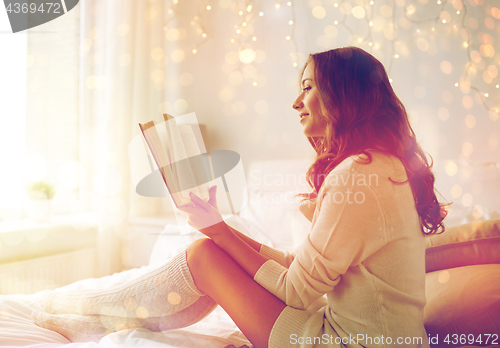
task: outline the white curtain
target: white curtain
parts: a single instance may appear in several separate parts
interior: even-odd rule
[[[82,16],[80,30],[80,158],[88,179],[85,186],[91,193],[93,209],[99,211],[99,271],[105,275],[121,269],[121,241],[127,228],[127,217],[154,215],[161,209],[161,199],[144,198],[137,195],[131,182],[128,155],[128,145],[133,136],[138,135],[138,124],[159,118],[163,111],[159,108],[166,92],[165,51],[167,42],[164,38],[163,24],[168,10],[164,6],[165,2],[158,1],[153,8],[149,1],[134,1],[112,0],[102,1],[82,1],[80,8]]]
[[[55,213],[96,212],[98,216],[98,276],[120,271],[122,267],[122,239],[125,235],[129,216],[154,216],[170,204],[164,199],[146,198],[138,196],[131,182],[128,155],[128,143],[139,132],[138,123],[157,119],[165,111],[160,108],[167,92],[166,76],[172,79],[175,72],[167,72],[168,66],[164,51],[173,49],[165,38],[164,24],[169,13],[164,1],[158,1],[152,6],[151,1],[82,0],[75,9],[58,19],[30,31],[28,51],[34,59],[28,78],[31,83],[28,99],[28,154],[33,162],[42,161],[47,174],[40,177],[56,183]]]

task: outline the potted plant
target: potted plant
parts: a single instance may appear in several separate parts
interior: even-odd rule
[[[50,184],[43,181],[39,181],[32,184],[28,187],[27,194],[28,198],[27,209],[27,214],[30,219],[37,221],[49,221],[51,214],[51,201],[54,197],[55,193],[54,187]]]

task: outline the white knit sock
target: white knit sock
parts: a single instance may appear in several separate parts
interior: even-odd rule
[[[72,342],[98,342],[107,334],[118,331],[129,329],[142,328],[157,332],[185,327],[193,324],[201,320],[205,317],[217,307],[217,303],[208,296],[202,296],[189,306],[173,314],[160,317],[150,317],[142,319],[138,318],[126,318],[114,316],[98,315],[85,316],[73,314],[63,314],[55,315],[36,311],[32,313],[32,317],[37,325],[44,328],[58,332],[67,338]]]
[[[66,292],[49,291],[40,300],[41,305],[47,313],[60,314],[100,315],[142,319],[150,317],[160,317],[178,312],[195,302],[199,297],[205,295],[196,286],[191,275],[186,258],[186,252],[184,251],[172,259],[166,264],[152,271],[121,286],[110,289],[100,290],[86,290]]]

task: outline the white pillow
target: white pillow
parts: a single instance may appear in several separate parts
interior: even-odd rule
[[[306,173],[312,160],[274,160],[255,162],[251,164],[247,179],[248,185],[248,198],[246,206],[240,211],[239,216],[252,224],[264,235],[269,239],[269,246],[284,250],[292,250],[299,246],[304,238],[310,231],[310,223],[298,210],[300,199],[295,196],[300,193],[307,193],[311,190],[306,181]]]
[[[290,191],[266,191],[255,189],[250,189],[248,203],[238,215],[254,228],[250,232],[254,235],[260,234],[266,238],[258,241],[278,249],[291,251],[300,245],[303,239],[310,230],[310,222],[299,212],[298,207],[300,199],[295,197],[296,192]]]

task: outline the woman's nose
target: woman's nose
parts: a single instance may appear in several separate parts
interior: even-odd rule
[[[296,110],[300,110],[303,106],[303,104],[300,95],[295,101],[292,106],[292,108]]]

